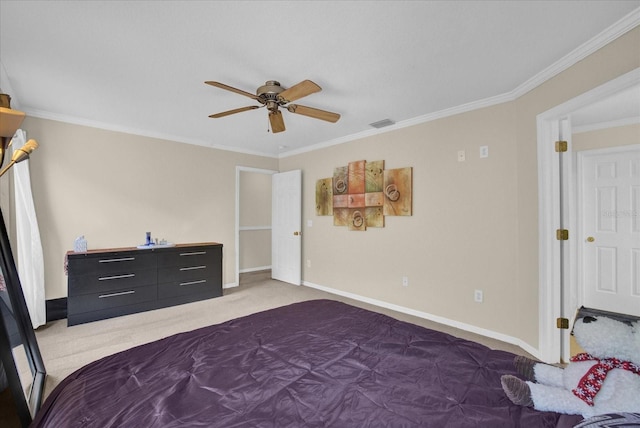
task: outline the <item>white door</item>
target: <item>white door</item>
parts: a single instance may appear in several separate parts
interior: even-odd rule
[[[640,146],[631,146],[623,149],[586,151],[578,154],[580,174],[582,181],[580,212],[582,216],[582,228],[583,236],[579,236],[583,257],[583,271],[582,276],[584,299],[584,305],[591,308],[638,316],[640,316]]]
[[[295,170],[287,172],[274,174],[272,180],[272,278],[296,285],[301,285],[301,170]]]

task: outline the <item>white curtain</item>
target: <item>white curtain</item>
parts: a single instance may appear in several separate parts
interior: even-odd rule
[[[13,165],[13,170],[15,190],[15,207],[17,239],[17,259],[18,271],[26,303],[34,329],[46,323],[46,314],[43,253],[38,224],[32,195],[29,168],[29,159]],[[26,132],[18,130],[12,139],[12,146],[14,151],[23,146],[26,141]]]

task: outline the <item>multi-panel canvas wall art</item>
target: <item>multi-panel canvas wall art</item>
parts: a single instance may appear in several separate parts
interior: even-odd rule
[[[352,230],[364,231],[368,227],[384,227],[384,216],[412,216],[412,167],[384,170],[384,161],[377,161],[369,162],[362,160],[349,163],[347,166],[338,167],[334,169],[333,177],[321,179],[316,182],[316,215],[325,216],[333,215],[335,226],[345,226]]]

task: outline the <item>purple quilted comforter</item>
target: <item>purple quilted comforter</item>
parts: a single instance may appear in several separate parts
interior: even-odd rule
[[[315,300],[291,305],[255,314],[220,324],[176,335],[103,358],[80,369],[61,382],[47,399],[34,421],[32,427],[97,427],[395,427],[568,427],[579,421],[578,417],[540,412],[513,405],[501,390],[500,375],[507,373],[514,374],[513,354],[489,349],[479,344],[396,320],[387,316],[328,300]]]

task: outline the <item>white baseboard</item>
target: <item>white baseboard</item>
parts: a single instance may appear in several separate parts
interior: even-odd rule
[[[266,270],[271,270],[271,265],[269,265],[267,266],[256,267],[250,268],[240,269],[239,272],[240,274]]]
[[[394,304],[383,301],[336,289],[312,283],[304,280],[302,285],[312,288],[373,305],[436,322],[445,325],[456,328],[517,346],[539,359],[539,350],[533,347],[520,339],[497,332],[435,315]]]

